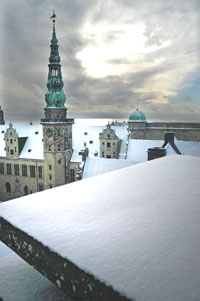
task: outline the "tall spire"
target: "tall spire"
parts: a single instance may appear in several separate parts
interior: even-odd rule
[[[51,17],[53,24],[53,30],[50,48],[50,52],[49,63],[48,67],[49,67],[48,77],[47,88],[48,90],[45,95],[45,100],[47,104],[46,108],[65,108],[64,104],[66,100],[66,97],[63,91],[63,87],[64,85],[62,78],[60,59],[58,48],[58,41],[56,36],[55,25],[55,21],[56,15],[54,10],[53,13]]]

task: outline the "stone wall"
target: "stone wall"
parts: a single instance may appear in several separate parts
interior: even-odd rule
[[[42,160],[20,159],[10,159],[1,157],[0,159],[0,163],[4,163],[4,174],[0,174],[0,202],[5,201],[25,195],[24,189],[26,185],[28,189],[28,194],[36,192],[40,190],[39,188],[39,184],[43,184],[43,189],[45,189],[44,182],[44,161]],[[35,166],[35,170],[36,172],[35,177],[31,177],[30,174],[30,166]],[[22,165],[27,165],[27,176],[22,176]],[[7,175],[6,164],[11,164],[11,175]],[[14,164],[19,166],[19,176],[15,175],[14,168]],[[39,178],[38,169],[39,166],[43,167],[42,168],[42,178]],[[6,183],[10,183],[11,192],[6,192]]]
[[[29,235],[20,229],[17,228],[0,216],[0,240],[17,253],[21,257],[66,293],[66,295],[78,300],[99,301],[125,301],[129,299],[121,295],[110,286],[100,281],[85,271],[82,270],[72,262],[51,250],[40,242]]]
[[[200,123],[163,123],[159,122],[157,123],[129,122],[128,125],[128,130],[130,133],[130,138],[133,139],[137,139],[158,140],[163,140],[164,138],[165,133],[169,132],[173,132],[178,140],[189,141],[200,141]]]

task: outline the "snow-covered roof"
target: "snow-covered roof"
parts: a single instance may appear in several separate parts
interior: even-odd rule
[[[134,164],[134,162],[122,159],[116,159],[96,158],[87,158],[86,161],[83,174],[83,179],[91,177],[119,169],[130,166]]]
[[[148,157],[147,152],[149,147],[159,147],[163,144],[163,140],[147,140],[133,139],[129,139],[128,144],[127,160],[130,160],[135,162],[136,163],[144,162],[147,161]]]
[[[183,156],[184,155],[196,156],[200,157],[200,142],[198,141],[183,141],[177,140],[176,137],[174,141],[176,146],[177,146]],[[167,155],[174,154],[175,152],[171,146],[169,144],[166,149],[166,153]]]
[[[5,246],[0,242],[0,251],[6,252],[8,253],[7,256],[1,257],[1,252],[0,253],[0,296],[3,300],[16,301],[50,301],[54,300],[59,301],[72,301],[71,297],[68,297],[57,287],[45,277],[28,264],[17,255],[14,253],[10,254],[11,253],[10,249]]]
[[[20,155],[19,158],[32,159],[43,159],[43,143],[42,141],[43,137],[42,126],[40,125],[16,125],[12,126],[14,127],[19,135],[19,137],[28,137],[28,139],[27,139]],[[6,125],[0,125],[0,156],[5,157],[6,157],[5,145],[4,134],[7,129],[10,126]]]
[[[109,285],[129,298],[139,301],[155,300],[172,301],[178,300],[185,301],[193,301],[198,300],[200,293],[199,281],[200,277],[200,241],[199,237],[200,217],[200,179],[199,175],[200,167],[200,158],[176,155],[154,160],[56,188],[0,204],[0,215],[11,223],[29,234],[52,250],[71,261],[79,267]]]
[[[129,139],[128,145],[127,160],[130,160],[136,163],[139,163],[147,161],[148,157],[147,150],[148,152],[148,148],[155,147],[161,147],[163,144],[164,140],[147,140],[133,139]],[[182,155],[196,156],[200,157],[200,142],[194,141],[182,141],[178,140],[175,138],[174,140],[175,144],[178,148],[180,151]],[[169,143],[166,147],[166,155],[167,155],[177,154]]]

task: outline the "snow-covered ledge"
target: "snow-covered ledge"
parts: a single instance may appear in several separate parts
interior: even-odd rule
[[[160,301],[170,300],[193,301],[198,299],[200,295],[200,240],[199,236],[200,220],[200,158],[174,155],[151,161],[126,168],[32,195],[0,204],[0,239],[4,242],[23,258],[60,287],[68,294],[80,300],[130,300],[145,301],[149,300]]]

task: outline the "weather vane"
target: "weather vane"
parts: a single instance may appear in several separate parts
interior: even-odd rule
[[[51,17],[49,18],[52,19],[53,23],[54,26],[55,24],[55,19],[56,17],[55,10],[53,10],[53,13]]]

